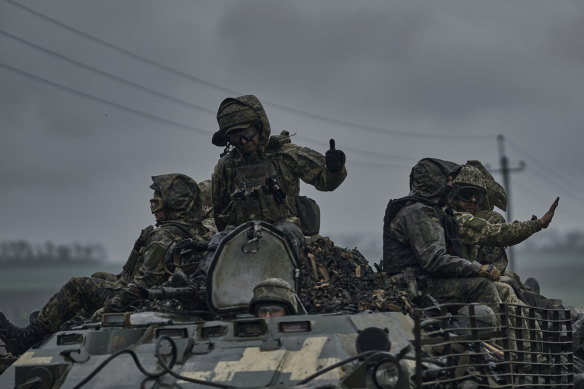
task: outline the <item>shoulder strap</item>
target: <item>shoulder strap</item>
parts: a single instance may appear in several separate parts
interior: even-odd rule
[[[390,200],[387,207],[384,219],[384,222],[387,226],[392,221],[400,210],[405,206],[410,203],[415,202],[420,202],[425,204],[429,204],[427,200],[421,197],[415,196],[407,196],[397,199]]]
[[[435,206],[435,212],[439,212],[442,216],[440,219],[444,228],[446,245],[448,253],[452,255],[458,256],[462,256],[462,244],[459,239],[459,228],[458,223],[451,207],[447,207],[445,211]]]

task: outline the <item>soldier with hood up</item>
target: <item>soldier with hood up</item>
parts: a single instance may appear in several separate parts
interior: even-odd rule
[[[453,195],[451,201],[460,229],[459,233],[460,239],[464,246],[464,257],[472,261],[477,261],[485,266],[491,264],[496,267],[503,276],[500,281],[495,283],[500,297],[505,302],[524,306],[525,300],[524,295],[521,291],[524,287],[519,280],[519,276],[505,269],[508,263],[505,247],[517,244],[523,241],[539,231],[548,227],[551,222],[559,202],[559,197],[555,200],[547,212],[540,218],[535,217],[527,221],[507,223],[502,215],[493,210],[495,204],[503,210],[506,206],[506,195],[503,189],[478,161],[468,161],[462,168],[460,173],[453,182]]]
[[[410,173],[410,194],[406,197],[389,201],[384,218],[383,237],[383,271],[393,279],[405,281],[412,293],[432,296],[440,303],[458,302],[463,303],[475,302],[489,304],[501,302],[493,281],[497,281],[500,275],[497,269],[491,265],[482,265],[477,262],[472,262],[462,257],[462,246],[458,236],[458,227],[451,208],[446,208],[451,190],[452,180],[460,173],[461,166],[455,163],[432,158],[424,158],[416,164]]]
[[[463,165],[460,173],[453,182],[453,196],[451,200],[460,229],[460,239],[466,247],[464,257],[471,260],[478,260],[479,246],[508,246],[520,243],[542,229],[547,228],[552,220],[555,210],[558,205],[559,198],[555,200],[543,217],[521,222],[506,223],[500,214],[494,212],[492,208],[489,212],[483,211],[478,215],[480,207],[485,202],[491,202],[489,189],[493,184],[488,184],[484,173],[474,164]],[[495,264],[502,275],[508,262],[506,256],[502,258],[482,258],[482,262]],[[489,220],[498,220],[493,223]]]
[[[201,223],[202,210],[199,189],[196,182],[189,177],[181,174],[167,174],[152,177],[153,183],[150,187],[154,190],[154,195],[150,202],[150,208],[156,219],[156,228],[148,228],[143,231],[121,273],[116,277],[73,277],[50,299],[37,316],[27,327],[19,328],[15,326],[0,312],[0,337],[4,342],[8,352],[18,356],[47,335],[60,329],[61,325],[79,315],[88,316],[96,311],[120,311],[137,298],[137,289],[159,285],[166,281],[176,266],[171,249],[174,243],[187,238],[206,241],[210,238],[209,232]]]
[[[313,235],[318,233],[320,211],[315,203],[299,195],[301,180],[322,191],[331,191],[337,188],[346,177],[345,156],[342,151],[334,149],[334,140],[331,140],[331,148],[325,156],[311,149],[291,144],[289,132],[283,131],[280,135],[270,137],[271,129],[267,116],[260,101],[253,94],[234,98],[227,98],[220,105],[217,115],[219,129],[213,136],[213,144],[227,148],[215,167],[212,179],[212,196],[216,226],[219,232],[251,220],[261,220],[280,225],[287,223],[301,227],[303,235]]]

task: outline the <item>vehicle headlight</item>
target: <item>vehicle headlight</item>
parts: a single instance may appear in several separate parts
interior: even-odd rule
[[[385,359],[376,365],[373,370],[373,380],[377,388],[382,389],[390,389],[394,388],[397,384],[399,379],[400,370],[396,362],[389,360]]]

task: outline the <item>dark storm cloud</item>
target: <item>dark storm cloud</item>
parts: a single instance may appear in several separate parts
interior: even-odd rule
[[[299,95],[309,87],[312,95],[323,97],[323,105],[359,104],[366,113],[384,111],[395,119],[402,116],[421,115],[448,125],[453,121],[461,122],[484,113],[505,111],[510,107],[519,115],[531,114],[558,102],[557,93],[550,82],[559,82],[561,89],[569,88],[553,65],[555,61],[544,50],[546,42],[560,38],[549,37],[551,33],[567,35],[580,25],[569,10],[553,9],[541,2],[535,2],[526,9],[525,4],[510,5],[500,2],[467,4],[458,1],[437,3],[399,2],[376,4],[369,8],[357,4],[335,7],[333,2],[327,7],[303,7],[299,3],[274,4],[263,1],[253,1],[240,4],[228,10],[221,22],[219,48],[224,61],[253,79],[264,78],[277,88],[286,88],[287,93]],[[367,93],[346,94],[346,90],[363,90]],[[548,11],[555,17],[546,19],[543,14]]]
[[[327,2],[326,6],[304,7],[297,3],[287,3],[276,6],[264,0],[239,4],[226,12],[219,29],[221,40],[220,49],[222,57],[231,68],[240,70],[243,66],[249,77],[267,79],[277,88],[285,88],[287,94],[302,96],[308,88],[314,97],[321,98],[324,104],[333,108],[340,100],[335,92],[340,92],[350,100],[345,91],[358,83],[360,89],[372,88],[367,94],[359,95],[360,99],[374,100],[384,93],[383,88],[388,85],[391,69],[396,62],[407,61],[419,30],[424,28],[431,16],[422,8],[401,4],[396,7],[380,4],[372,9],[359,4]],[[359,105],[366,106],[362,100]]]
[[[505,146],[514,167],[520,159],[527,162],[526,170],[513,176],[516,217],[527,218],[533,213],[541,214],[557,194],[563,197],[559,208],[576,209],[579,189],[547,178],[563,175],[572,181],[582,182],[581,155],[584,88],[581,2],[516,1],[422,1],[210,1],[206,2],[108,1],[45,2],[26,1],[19,3],[96,38],[70,30],[7,2],[0,2],[0,24],[3,30],[72,59],[59,58],[5,36],[0,36],[0,62],[87,94],[82,95],[0,68],[0,121],[3,131],[0,197],[5,224],[0,231],[3,236],[89,240],[102,239],[117,259],[125,255],[139,228],[153,221],[147,209],[150,175],[181,171],[198,180],[209,178],[221,149],[210,145],[211,133],[216,130],[215,111],[221,100],[236,91],[256,94],[264,103],[275,131],[286,129],[299,132],[295,142],[324,151],[331,136],[348,152],[349,179],[334,193],[317,193],[305,185],[302,189],[321,203],[324,232],[380,231],[381,214],[389,198],[406,194],[409,169],[418,159],[429,155],[462,162],[476,158],[498,166],[496,134],[503,133],[509,141]],[[406,136],[369,130],[366,126],[439,135],[444,137]],[[565,211],[554,226],[578,226],[571,212]],[[117,79],[75,64],[71,59],[112,75]],[[327,118],[364,125],[360,127],[331,121]],[[300,114],[297,110],[320,115],[326,119]],[[476,135],[466,141],[453,135]],[[366,208],[354,201],[367,198]],[[145,87],[172,97],[154,95]],[[178,72],[159,67],[140,56]],[[552,168],[545,172],[537,162]]]

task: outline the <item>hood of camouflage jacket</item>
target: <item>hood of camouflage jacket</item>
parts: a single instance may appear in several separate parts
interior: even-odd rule
[[[190,222],[202,221],[202,210],[200,190],[196,182],[191,178],[182,174],[166,174],[164,175],[152,176],[153,183],[150,188],[160,193],[163,203],[163,207],[165,211],[165,221],[176,220],[182,220]]]
[[[217,113],[217,119],[219,126],[219,130],[213,134],[212,143],[222,147],[227,145],[228,137],[224,134],[227,129],[236,125],[252,122],[256,124],[260,136],[259,148],[263,151],[271,133],[271,128],[265,111],[261,103],[257,97],[253,95],[246,95],[233,98],[231,97],[227,98],[221,103]]]
[[[450,191],[450,187],[447,186],[449,176],[455,178],[460,171],[461,166],[455,163],[434,158],[424,158],[417,163],[412,169],[410,176],[410,195],[417,196],[425,198],[431,202],[437,204],[441,201],[445,203],[447,200],[447,195]]]
[[[480,161],[476,160],[469,160],[466,164],[476,168],[482,173],[485,180],[486,188],[486,194],[485,199],[479,206],[479,210],[483,210],[492,211],[495,206],[504,211],[507,209],[507,197],[504,188],[497,182],[495,180],[491,173],[484,167]]]

